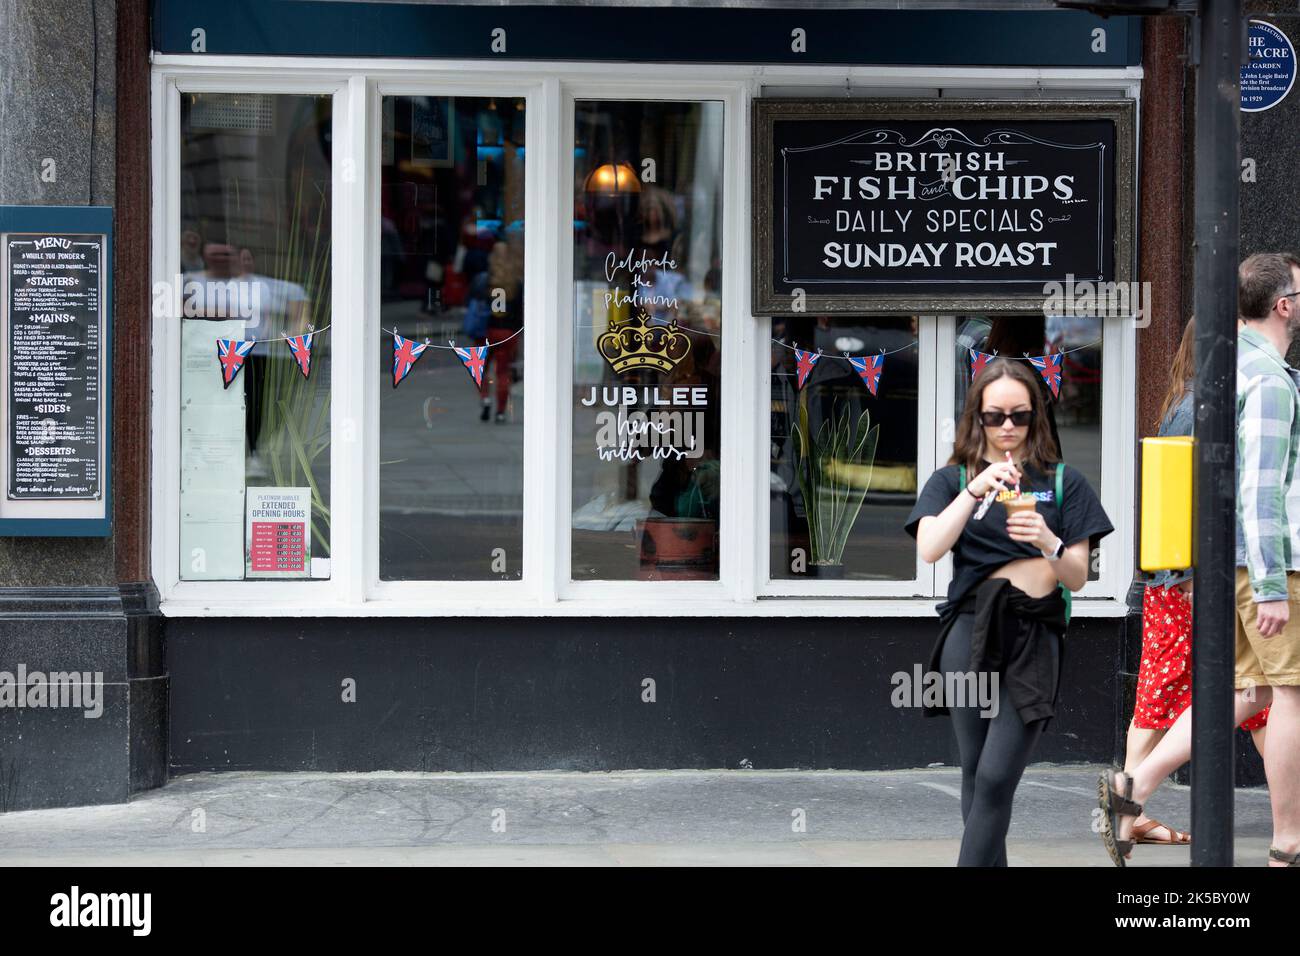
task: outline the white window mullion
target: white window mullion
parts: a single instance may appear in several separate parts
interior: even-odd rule
[[[948,417],[942,410],[951,407],[950,394],[948,404],[944,404],[940,382],[951,382],[951,358],[944,359],[945,351],[940,344],[940,320],[936,315],[918,316],[917,352],[918,366],[917,479],[916,494],[918,498],[929,475],[945,461],[947,453],[941,445],[948,433],[943,424]],[[931,596],[935,594],[937,567],[920,559],[919,548],[916,557],[916,595]]]
[[[745,309],[746,326],[743,356],[753,377],[752,387],[746,394],[753,399],[753,412],[747,425],[746,432],[752,455],[752,473],[744,476],[749,519],[744,545],[747,555],[744,599],[752,600],[765,591],[770,582],[771,500],[771,376],[769,367],[771,351],[771,317],[749,318],[747,303]]]
[[[738,586],[740,599],[753,602],[766,588],[770,580],[771,500],[771,376],[770,371],[771,317],[753,317],[749,279],[753,240],[749,198],[753,187],[750,166],[751,111],[753,98],[761,95],[762,85],[758,77],[750,77],[741,91],[736,123],[742,145],[740,174],[743,179],[743,212],[739,235],[743,236],[744,257],[740,269],[742,280],[738,313],[743,324],[738,351],[743,361],[744,400],[750,404],[745,430],[751,473],[741,475],[745,520],[741,544],[744,561]]]
[[[331,585],[339,601],[359,605],[366,597],[365,564],[369,536],[375,534],[374,521],[367,522],[368,504],[373,498],[373,488],[367,480],[368,463],[377,457],[375,428],[369,427],[367,376],[367,316],[370,312],[366,278],[371,269],[372,230],[365,210],[370,168],[367,134],[367,82],[364,76],[354,76],[334,96],[332,186],[333,197],[331,263],[333,302],[330,321],[331,370],[331,467],[330,522]]]
[[[563,385],[565,344],[569,326],[562,276],[566,233],[571,247],[571,195],[571,174],[564,165],[563,133],[548,132],[562,128],[562,93],[558,79],[549,78],[528,94],[526,128],[528,147],[525,160],[525,368],[529,370],[524,453],[523,550],[525,588],[532,598],[543,605],[555,602],[558,591],[562,542],[567,511],[561,504],[568,456],[562,451],[567,391]]]
[[[153,397],[152,422],[153,577],[163,600],[173,592],[180,580],[180,383],[181,363],[174,358],[180,354],[179,315],[172,315],[170,308],[161,316],[154,316],[151,336]],[[155,283],[163,282],[169,290],[180,274],[180,175],[180,96],[175,80],[155,74],[152,90],[153,135],[152,154],[154,188],[152,265]],[[175,302],[170,294],[166,301]]]
[[[368,599],[379,582],[380,446],[380,413],[379,390],[384,386],[383,373],[375,352],[391,345],[381,335],[381,291],[379,287],[381,264],[380,218],[382,214],[381,121],[381,95],[375,79],[366,76],[365,97],[364,147],[360,152],[364,164],[357,178],[363,191],[362,220],[365,237],[361,266],[365,279],[362,291],[363,305],[356,322],[362,345],[357,351],[359,364],[353,365],[362,402],[355,415],[358,429],[364,433],[353,447],[360,451],[360,494],[351,496],[361,503],[362,557],[360,570],[364,599]]]
[[[928,394],[934,394],[935,405],[929,411],[928,421],[933,435],[932,447],[934,456],[931,467],[924,477],[918,474],[918,496],[930,474],[945,464],[953,452],[956,422],[954,385],[956,373],[956,316],[930,316],[923,319],[934,327],[934,358],[932,364],[935,376],[934,387]],[[930,567],[933,574],[932,593],[937,597],[945,597],[953,576],[951,551]]]
[[[1136,403],[1130,398],[1136,394],[1136,328],[1131,319],[1109,318],[1102,321],[1102,384],[1101,433],[1102,478],[1099,494],[1103,508],[1116,531],[1102,540],[1099,579],[1088,583],[1078,594],[1082,597],[1108,597],[1124,601],[1133,573],[1135,508],[1134,501],[1134,456],[1124,450],[1136,448]]]
[[[757,379],[765,364],[752,362],[750,344],[754,338],[747,293],[750,255],[749,227],[748,118],[748,87],[738,88],[724,99],[723,206],[723,264],[721,392],[721,492],[719,574],[722,585],[733,600],[752,601],[755,595],[754,566],[746,557],[766,548],[757,538],[758,527],[750,515],[752,484],[748,476],[758,473],[767,474],[766,455],[758,456],[758,418],[763,413],[757,394]]]
[[[558,252],[557,271],[551,278],[555,291],[555,348],[552,380],[556,389],[554,449],[556,481],[554,498],[550,506],[556,521],[551,599],[558,600],[570,588],[572,563],[572,463],[574,298],[573,253],[575,102],[573,91],[564,83],[556,83],[554,89],[548,82],[547,91],[555,90],[553,100],[558,106],[559,116],[550,128],[560,131],[554,148],[559,155],[558,171],[560,178],[558,196],[561,206],[553,234]]]

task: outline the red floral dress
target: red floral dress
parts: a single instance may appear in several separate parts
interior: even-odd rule
[[[1143,601],[1143,639],[1134,712],[1134,726],[1143,729],[1168,729],[1191,703],[1191,601],[1176,587],[1147,586]],[[1266,725],[1268,712],[1266,708],[1242,724],[1242,729],[1253,730]]]

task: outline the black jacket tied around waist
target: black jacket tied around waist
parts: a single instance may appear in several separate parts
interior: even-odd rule
[[[958,603],[946,602],[938,607],[941,623],[939,635],[930,657],[929,671],[940,673],[940,658],[947,635],[962,613],[973,613],[972,652],[969,670],[976,673],[998,672],[1008,690],[1011,702],[1025,723],[1054,716],[1059,684],[1060,667],[1064,657],[1064,641],[1055,660],[1048,642],[1052,633],[1063,637],[1066,628],[1065,602],[1058,587],[1044,597],[1032,598],[1003,578],[986,578]],[[947,706],[924,706],[925,717],[948,713]]]

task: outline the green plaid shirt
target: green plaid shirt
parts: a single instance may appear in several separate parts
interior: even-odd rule
[[[1262,334],[1248,326],[1239,331],[1237,385],[1237,500],[1236,565],[1247,568],[1255,602],[1287,599],[1287,572],[1292,566],[1291,528],[1285,501],[1300,447],[1300,393],[1297,389],[1298,372],[1290,367]]]

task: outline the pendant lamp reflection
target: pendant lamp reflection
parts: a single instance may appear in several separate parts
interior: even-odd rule
[[[635,171],[630,164],[625,162],[616,164],[608,163],[599,166],[590,173],[584,183],[585,192],[612,195],[641,193],[640,183]]]

